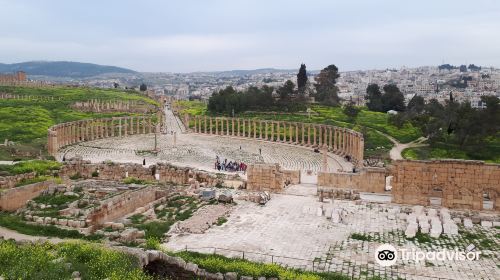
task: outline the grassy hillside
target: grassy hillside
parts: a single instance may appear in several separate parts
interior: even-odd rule
[[[92,118],[127,115],[127,113],[90,113],[73,110],[70,106],[77,101],[83,101],[92,99],[111,100],[141,100],[149,103],[159,105],[154,101],[135,92],[127,92],[116,90],[77,88],[58,87],[54,88],[38,88],[20,87],[0,86],[0,92],[18,95],[44,97],[53,97],[57,100],[50,100],[44,99],[40,101],[16,99],[0,99],[0,143],[7,139],[16,142],[17,145],[12,147],[0,147],[0,160],[8,160],[16,158],[29,158],[38,153],[45,150],[45,146],[47,139],[47,129],[54,124],[70,121]],[[14,156],[12,149],[16,149]]]
[[[408,159],[423,160],[443,158],[474,160],[482,160],[491,163],[500,163],[500,139],[490,139],[480,146],[472,146],[461,148],[457,145],[440,142],[433,145],[433,147],[416,147],[405,149],[402,153],[403,157]]]
[[[98,245],[84,242],[68,242],[57,244],[42,243],[18,245],[12,241],[0,241],[0,274],[3,278],[8,279],[72,279],[72,272],[79,271],[82,279],[106,279],[113,280],[130,279],[134,280],[147,279],[153,279],[141,270],[137,259],[123,253],[102,247]]]

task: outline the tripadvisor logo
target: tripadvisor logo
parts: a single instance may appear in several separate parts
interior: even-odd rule
[[[376,249],[375,254],[375,259],[377,263],[381,266],[390,266],[395,264],[397,260],[397,251],[395,247],[389,244],[382,244]]]
[[[464,261],[466,260],[471,261],[478,260],[481,253],[480,251],[474,251],[474,246],[472,245],[467,248],[467,252],[457,250],[459,249],[451,250],[429,251],[427,252],[414,249],[416,248],[408,249],[397,249],[393,246],[389,244],[382,244],[375,250],[375,259],[378,264],[385,267],[394,265],[397,262],[398,258],[404,261],[413,261],[416,263],[423,261]]]

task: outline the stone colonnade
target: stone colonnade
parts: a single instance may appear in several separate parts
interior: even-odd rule
[[[349,156],[352,162],[358,166],[362,166],[364,153],[364,139],[361,133],[350,129],[320,124],[263,120],[237,118],[198,116],[184,115],[184,122],[192,132],[213,135],[222,135],[240,137],[244,137],[261,140],[291,144],[326,149],[331,152],[344,156]]]
[[[59,148],[81,142],[113,137],[120,137],[129,135],[155,133],[161,131],[157,122],[153,120],[153,116],[129,116],[127,117],[118,117],[97,119],[83,120],[58,124],[53,126],[48,129],[48,151],[50,155],[55,155]],[[161,117],[162,114],[157,115]]]

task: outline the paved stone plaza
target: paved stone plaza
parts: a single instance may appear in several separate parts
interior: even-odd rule
[[[238,200],[225,224],[211,228],[203,234],[173,234],[164,246],[170,250],[181,250],[187,248],[196,251],[222,254],[234,257],[242,257],[244,252],[246,258],[258,261],[280,263],[284,265],[300,268],[313,269],[317,271],[335,271],[363,278],[378,276],[394,279],[399,277],[409,279],[497,279],[500,271],[497,265],[499,261],[498,251],[482,252],[486,256],[477,261],[437,262],[431,263],[399,262],[397,266],[384,268],[375,263],[374,254],[377,247],[383,242],[406,248],[418,248],[426,250],[449,248],[449,242],[465,246],[459,237],[447,239],[443,238],[431,245],[405,240],[404,233],[406,225],[401,205],[370,203],[363,201],[337,201],[324,203],[318,202],[315,185],[300,185],[287,188],[286,194],[272,194],[272,199],[264,206],[245,201]],[[346,216],[342,223],[335,223],[323,216],[318,216],[318,210],[321,206],[327,213],[329,208],[338,207],[344,209]],[[371,236],[372,241],[363,241],[350,238],[351,233],[359,233]],[[487,234],[498,246],[498,229],[492,229]],[[482,226],[475,226],[471,231],[483,232]]]
[[[171,134],[157,136],[157,143],[159,151],[157,155],[147,152],[155,148],[155,138],[154,134],[144,135],[135,135],[124,137],[115,137],[79,143],[60,150],[58,156],[60,160],[64,156],[70,158],[76,156],[81,156],[85,159],[94,162],[109,160],[116,162],[126,162],[141,163],[145,158],[147,164],[153,164],[157,162],[168,162],[176,165],[194,167],[206,170],[213,171],[216,156],[231,161],[243,162],[248,165],[254,163],[277,163],[285,169],[296,170],[305,170],[320,171],[322,167],[323,156],[309,148],[280,143],[276,143],[240,138],[179,133],[175,136]],[[328,153],[328,171],[342,170],[351,171],[353,166],[338,155]]]

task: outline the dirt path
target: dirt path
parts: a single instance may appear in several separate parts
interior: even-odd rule
[[[65,240],[63,240],[63,239],[51,237],[38,236],[34,236],[22,234],[12,230],[2,227],[0,227],[0,236],[1,236],[5,239],[13,239],[17,241],[31,241],[46,240],[52,243],[59,243]]]
[[[402,151],[407,148],[416,147],[420,147],[428,145],[423,143],[422,142],[428,139],[424,137],[421,137],[411,142],[407,143],[401,143],[396,139],[391,136],[380,131],[376,130],[378,133],[388,138],[394,145],[392,149],[391,149],[389,153],[391,161],[392,160],[400,160],[404,159],[402,155]]]

